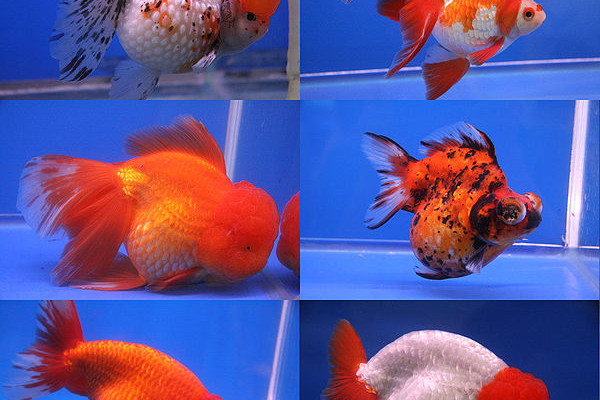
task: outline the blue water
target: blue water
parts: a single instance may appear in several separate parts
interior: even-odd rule
[[[317,0],[301,0],[301,36],[302,40],[301,57],[302,61],[301,72],[306,73],[329,71],[341,71],[378,68],[388,68],[394,56],[401,49],[402,39],[398,23],[378,14],[376,10],[376,0],[355,0],[347,5],[340,0],[323,1]],[[600,3],[596,0],[580,0],[575,3],[568,3],[561,0],[540,0],[547,15],[547,19],[538,29],[527,36],[519,38],[504,52],[494,57],[490,61],[507,61],[566,58],[595,57],[600,56],[600,41],[591,38],[600,38],[600,26],[597,22],[597,17],[600,13]],[[432,38],[408,66],[420,66],[424,58],[426,49],[436,41]]]
[[[304,101],[301,106],[301,151],[303,199],[301,228],[303,273],[301,280],[303,299],[598,299],[598,205],[597,152],[598,124],[589,123],[589,140],[584,174],[583,203],[585,211],[580,213],[580,243],[596,248],[587,253],[561,251],[566,233],[568,191],[575,103],[571,101],[484,102],[364,101]],[[420,264],[408,246],[409,228],[413,214],[401,210],[383,226],[375,230],[368,230],[363,223],[365,213],[378,192],[379,178],[361,150],[361,141],[365,131],[388,135],[415,157],[420,158],[419,142],[435,130],[463,119],[488,134],[494,143],[499,164],[505,173],[509,186],[518,193],[536,192],[543,201],[542,222],[538,229],[519,242],[526,245],[505,254],[485,267],[480,275],[432,283],[416,276],[412,269]],[[591,121],[597,114],[598,102],[591,105]]]
[[[347,319],[354,327],[362,340],[368,359],[383,347],[406,333],[417,330],[436,329],[457,333],[475,340],[493,352],[509,365],[533,374],[545,382],[552,400],[598,400],[598,303],[590,301],[551,302],[547,301],[469,301],[405,301],[399,302],[359,301],[335,301],[323,302],[303,301],[301,305],[302,347],[301,370],[301,398],[306,399],[318,399],[321,392],[327,385],[328,375],[327,346],[335,324],[340,319]]]
[[[0,105],[0,119],[4,122],[0,128],[0,165],[4,189],[0,193],[0,214],[17,214],[16,198],[21,171],[26,162],[32,157],[45,154],[62,154],[108,162],[124,161],[131,158],[123,153],[123,141],[128,133],[156,124],[170,124],[177,115],[189,114],[204,122],[220,147],[224,149],[230,102],[145,102],[39,101],[2,101]],[[209,287],[205,285],[195,285],[159,295],[141,290],[117,293],[77,290],[55,286],[50,280],[49,271],[58,263],[65,241],[50,241],[38,237],[17,215],[4,217],[0,222],[0,250],[4,254],[0,266],[6,275],[0,284],[0,299],[109,298],[212,298],[244,297],[249,298],[293,298],[299,294],[299,281],[291,271],[281,265],[273,252],[267,266],[260,274],[241,284],[228,287]],[[298,102],[247,101],[242,103],[239,138],[232,181],[247,180],[264,189],[273,197],[280,213],[288,201],[299,189],[299,145]]]
[[[21,3],[15,2],[7,2],[4,9],[5,15],[10,15],[0,27],[0,34],[3,39],[3,50],[0,54],[0,81],[42,79],[58,79],[58,61],[51,57],[49,51],[49,40],[55,20],[58,0],[40,0],[30,6],[25,6]],[[283,0],[280,4],[279,8],[272,18],[269,28],[269,32],[259,41],[250,47],[247,51],[254,52],[263,50],[280,49],[286,49],[288,37],[288,10],[287,1]],[[104,59],[126,58],[126,54],[118,41],[116,35],[106,54]],[[107,69],[101,64],[98,69],[90,76],[112,75],[112,67]]]
[[[182,363],[200,379],[209,391],[229,400],[240,399],[266,399],[271,376],[282,305],[281,301],[170,301],[150,302],[122,301],[77,301],[77,305],[85,340],[117,340],[147,345],[165,353]],[[35,341],[37,301],[1,301],[0,306],[0,316],[3,328],[0,337],[0,381],[4,383],[16,353],[23,351]],[[292,306],[287,334],[283,339],[282,344],[290,363],[284,365],[280,372],[281,376],[298,376],[298,307]],[[297,381],[281,379],[279,389],[276,393],[286,398],[295,398],[289,394],[297,394]],[[42,399],[83,399],[64,389],[57,393]],[[0,399],[6,398],[0,392]]]

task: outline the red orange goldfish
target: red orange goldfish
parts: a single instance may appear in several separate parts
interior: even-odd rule
[[[466,337],[443,331],[429,330],[412,332],[404,335],[384,347],[368,361],[360,338],[348,321],[343,320],[338,323],[330,341],[331,380],[324,394],[328,400],[352,400],[448,399],[477,400],[549,400],[548,391],[543,381],[508,365],[494,354],[480,344]]]
[[[519,239],[533,232],[541,222],[542,201],[535,193],[517,194],[508,187],[507,180],[498,163],[493,143],[486,134],[466,123],[460,123],[442,130],[430,140],[421,142],[427,157],[421,160],[414,159],[400,146],[388,137],[366,133],[363,149],[380,175],[382,182],[381,190],[367,214],[365,222],[370,229],[379,228],[401,209],[415,214],[410,229],[410,240],[414,254],[426,268],[417,268],[416,272],[419,276],[430,279],[454,278],[476,273]]]
[[[298,277],[300,273],[300,191],[289,200],[284,209],[281,220],[281,234],[277,248],[277,254],[278,258],[283,265],[292,270]]]
[[[210,393],[196,376],[183,365],[167,355],[150,347],[140,344],[109,340],[85,342],[76,308],[72,301],[46,301],[41,304],[38,316],[39,326],[36,342],[27,350],[20,354],[14,365],[16,369],[14,381],[5,385],[5,395],[12,400],[27,400],[36,398],[58,391],[64,387],[73,393],[97,400],[139,400],[143,399],[182,400],[222,400],[219,396]]]
[[[442,95],[465,75],[471,65],[481,65],[495,55],[503,51],[519,37],[529,34],[542,24],[546,16],[542,6],[531,0],[378,0],[378,13],[400,23],[403,39],[403,48],[397,53],[387,74],[388,78],[408,64],[422,49],[431,34],[439,43],[428,51],[422,67],[427,90],[427,99],[435,99]]]
[[[21,179],[17,206],[22,211],[27,222],[44,237],[64,233],[70,238],[59,263],[51,273],[58,284],[68,283],[78,287],[106,290],[121,290],[145,285],[154,290],[160,290],[168,286],[199,281],[233,283],[241,281],[258,272],[265,266],[278,233],[279,217],[275,203],[267,193],[247,182],[232,183],[226,175],[223,154],[203,124],[191,117],[182,117],[169,126],[160,126],[137,132],[126,138],[125,151],[137,157],[128,161],[112,164],[58,155],[46,155],[32,159],[25,166]],[[128,257],[116,254],[124,241]]]

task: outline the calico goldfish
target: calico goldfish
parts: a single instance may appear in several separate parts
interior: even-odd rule
[[[52,57],[58,60],[60,65],[60,79],[64,81],[81,81],[95,70],[116,33],[122,46],[130,59],[120,63],[115,71],[110,92],[110,98],[135,99],[145,99],[155,88],[162,73],[182,73],[194,70],[198,73],[222,55],[240,52],[264,36],[267,32],[271,17],[278,7],[280,0],[65,0],[60,2],[57,18],[50,41],[50,50]]]
[[[516,241],[533,232],[541,222],[542,202],[538,195],[531,193],[517,194],[508,186],[506,178],[498,163],[493,143],[486,134],[466,123],[460,123],[441,130],[429,140],[421,142],[426,158],[418,160],[409,155],[402,147],[389,138],[367,132],[363,146],[364,151],[375,167],[382,181],[381,190],[367,213],[365,222],[370,229],[378,228],[388,221],[397,211],[402,210],[414,213],[410,230],[410,241],[414,254],[426,268],[417,268],[416,272],[419,276],[430,279],[454,278],[477,273]]]
[[[160,399],[167,400],[222,400],[219,396],[210,393],[196,376],[182,364],[165,354],[146,345],[111,340],[85,341],[76,307],[72,301],[46,301],[41,304],[38,316],[39,325],[36,342],[14,362],[15,374],[13,381],[4,386],[4,393],[10,400],[29,400],[53,393],[65,387],[73,393],[97,400],[117,399],[122,400]]]
[[[292,197],[286,205],[282,214],[281,223],[281,233],[276,252],[278,258],[283,265],[290,269],[299,277],[300,271],[300,191]]]
[[[442,95],[465,75],[471,65],[481,65],[495,55],[503,51],[518,38],[532,32],[542,24],[546,17],[543,7],[532,0],[378,0],[378,12],[382,15],[398,22],[402,31],[403,47],[396,55],[386,77],[390,77],[409,63],[422,49],[432,33],[438,43],[429,50],[422,66],[422,73],[427,87],[427,99],[435,99]]]
[[[137,157],[130,160],[113,164],[59,155],[47,155],[34,158],[25,165],[20,184],[17,206],[22,212],[26,221],[44,237],[65,233],[70,239],[64,250],[61,261],[52,271],[53,278],[59,285],[67,283],[77,287],[106,290],[122,290],[146,285],[153,290],[160,290],[168,286],[199,281],[230,283],[239,282],[258,272],[265,266],[278,233],[279,215],[273,199],[264,191],[247,182],[232,183],[226,175],[224,159],[220,149],[204,125],[191,117],[181,117],[169,126],[160,126],[136,132],[126,138],[126,152]],[[128,256],[117,255],[120,246],[124,241]]]
[[[338,323],[330,341],[331,380],[323,395],[329,400],[394,400],[441,399],[482,400],[549,400],[548,391],[543,381],[514,367],[510,367],[493,353],[475,341],[460,335],[437,330],[416,331],[404,335],[384,347],[368,361],[360,338],[348,321],[343,320]]]

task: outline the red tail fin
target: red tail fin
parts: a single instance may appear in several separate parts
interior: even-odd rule
[[[331,373],[330,381],[327,388],[323,394],[329,400],[376,400],[376,393],[368,388],[365,384],[358,379],[356,373],[361,363],[366,363],[366,355],[363,346],[359,337],[348,321],[342,319],[337,325],[330,341],[329,349],[330,353]]]
[[[17,206],[22,211],[27,222],[43,236],[51,236],[58,233],[65,233],[71,239],[64,249],[62,259],[52,272],[56,283],[61,284],[95,273],[109,267],[117,252],[128,230],[133,209],[133,200],[127,197],[122,189],[115,165],[95,161],[55,155],[46,155],[34,158],[26,164],[21,178]]]
[[[12,382],[6,385],[4,393],[10,399],[20,400],[36,398],[59,390],[65,386],[72,392],[83,395],[87,394],[85,382],[81,376],[72,374],[64,361],[64,353],[84,341],[80,323],[74,303],[70,301],[46,301],[41,304],[38,316],[38,323],[37,340],[29,349],[18,355],[18,359],[13,364],[15,369]]]

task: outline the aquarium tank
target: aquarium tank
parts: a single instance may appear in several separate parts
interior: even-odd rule
[[[59,262],[66,239],[50,240],[39,237],[25,221],[16,206],[20,175],[26,162],[34,157],[46,154],[58,154],[113,163],[131,159],[123,150],[125,137],[132,132],[156,125],[169,125],[179,115],[190,115],[204,123],[224,154],[228,176],[234,183],[245,180],[271,194],[280,214],[289,200],[299,189],[299,102],[241,101],[176,101],[147,102],[131,101],[111,102],[93,101],[0,101],[0,115],[3,123],[0,129],[2,177],[3,187],[0,197],[0,211],[3,259],[0,263],[4,276],[0,285],[0,299],[96,299],[223,298],[278,299],[296,298],[299,293],[299,279],[279,262],[275,254],[276,242],[266,267],[257,274],[237,285],[219,286],[202,284],[185,286],[154,293],[142,289],[110,292],[76,289],[65,286],[57,286],[51,281],[50,272]]]
[[[327,384],[329,376],[328,359],[328,344],[336,324],[341,319],[346,319],[353,326],[361,340],[368,360],[385,346],[407,333],[423,330],[440,330],[465,336],[481,344],[512,367],[531,374],[545,382],[551,400],[593,400],[598,398],[598,301],[458,301],[452,302],[430,301],[308,301],[301,304],[302,347],[301,368],[301,395],[303,399],[318,399]]]
[[[405,67],[388,80],[385,75],[395,55],[402,48],[402,37],[399,24],[377,13],[377,3],[373,1],[335,1],[303,0],[301,10],[302,64],[301,69],[302,99],[425,99],[425,86],[421,73],[421,65],[428,49],[437,42],[432,36],[416,57]],[[587,39],[600,37],[600,25],[596,22],[600,11],[600,3],[595,0],[581,0],[573,4],[558,0],[539,0],[546,14],[546,19],[541,26],[528,35],[519,38],[504,51],[494,56],[480,67],[472,66],[465,76],[440,99],[598,99],[600,95],[600,42]],[[318,8],[318,19],[313,15]]]
[[[0,32],[5,39],[0,57],[0,99],[107,99],[111,79],[116,65],[128,58],[116,35],[96,70],[83,81],[76,83],[59,81],[59,62],[50,56],[49,44],[56,18],[59,0],[43,0],[37,3],[38,8],[20,7],[15,3],[7,3],[5,11],[12,17],[0,28]],[[271,20],[268,31],[264,37],[242,52],[222,57],[201,73],[162,74],[157,88],[150,97],[156,99],[285,99],[288,89],[288,80],[286,73],[289,27],[288,0],[282,0]]]
[[[146,345],[164,353],[180,362],[196,375],[210,392],[228,399],[259,399],[298,398],[299,338],[298,320],[299,316],[298,304],[290,301],[155,301],[151,302],[129,301],[75,301],[85,341],[113,340]],[[0,338],[0,380],[2,385],[6,384],[12,369],[12,363],[18,353],[25,350],[35,342],[37,301],[1,301],[0,314],[4,322]],[[83,398],[65,389],[39,398],[45,400],[59,399],[66,400]],[[4,394],[0,390],[0,399],[5,400]]]
[[[301,227],[302,299],[598,299],[598,169],[599,101],[467,101],[445,102],[409,101],[310,101],[301,104],[301,183],[303,190]],[[483,268],[480,274],[437,281],[424,279],[415,274],[414,268],[422,265],[413,253],[409,239],[410,228],[414,214],[401,210],[379,229],[369,230],[364,223],[365,214],[379,192],[380,183],[377,173],[361,149],[364,132],[388,136],[418,160],[425,156],[419,152],[420,142],[435,131],[459,121],[465,121],[489,135],[495,147],[498,162],[506,177],[509,187],[517,193],[534,192],[542,199],[542,221],[537,229],[520,240]]]

